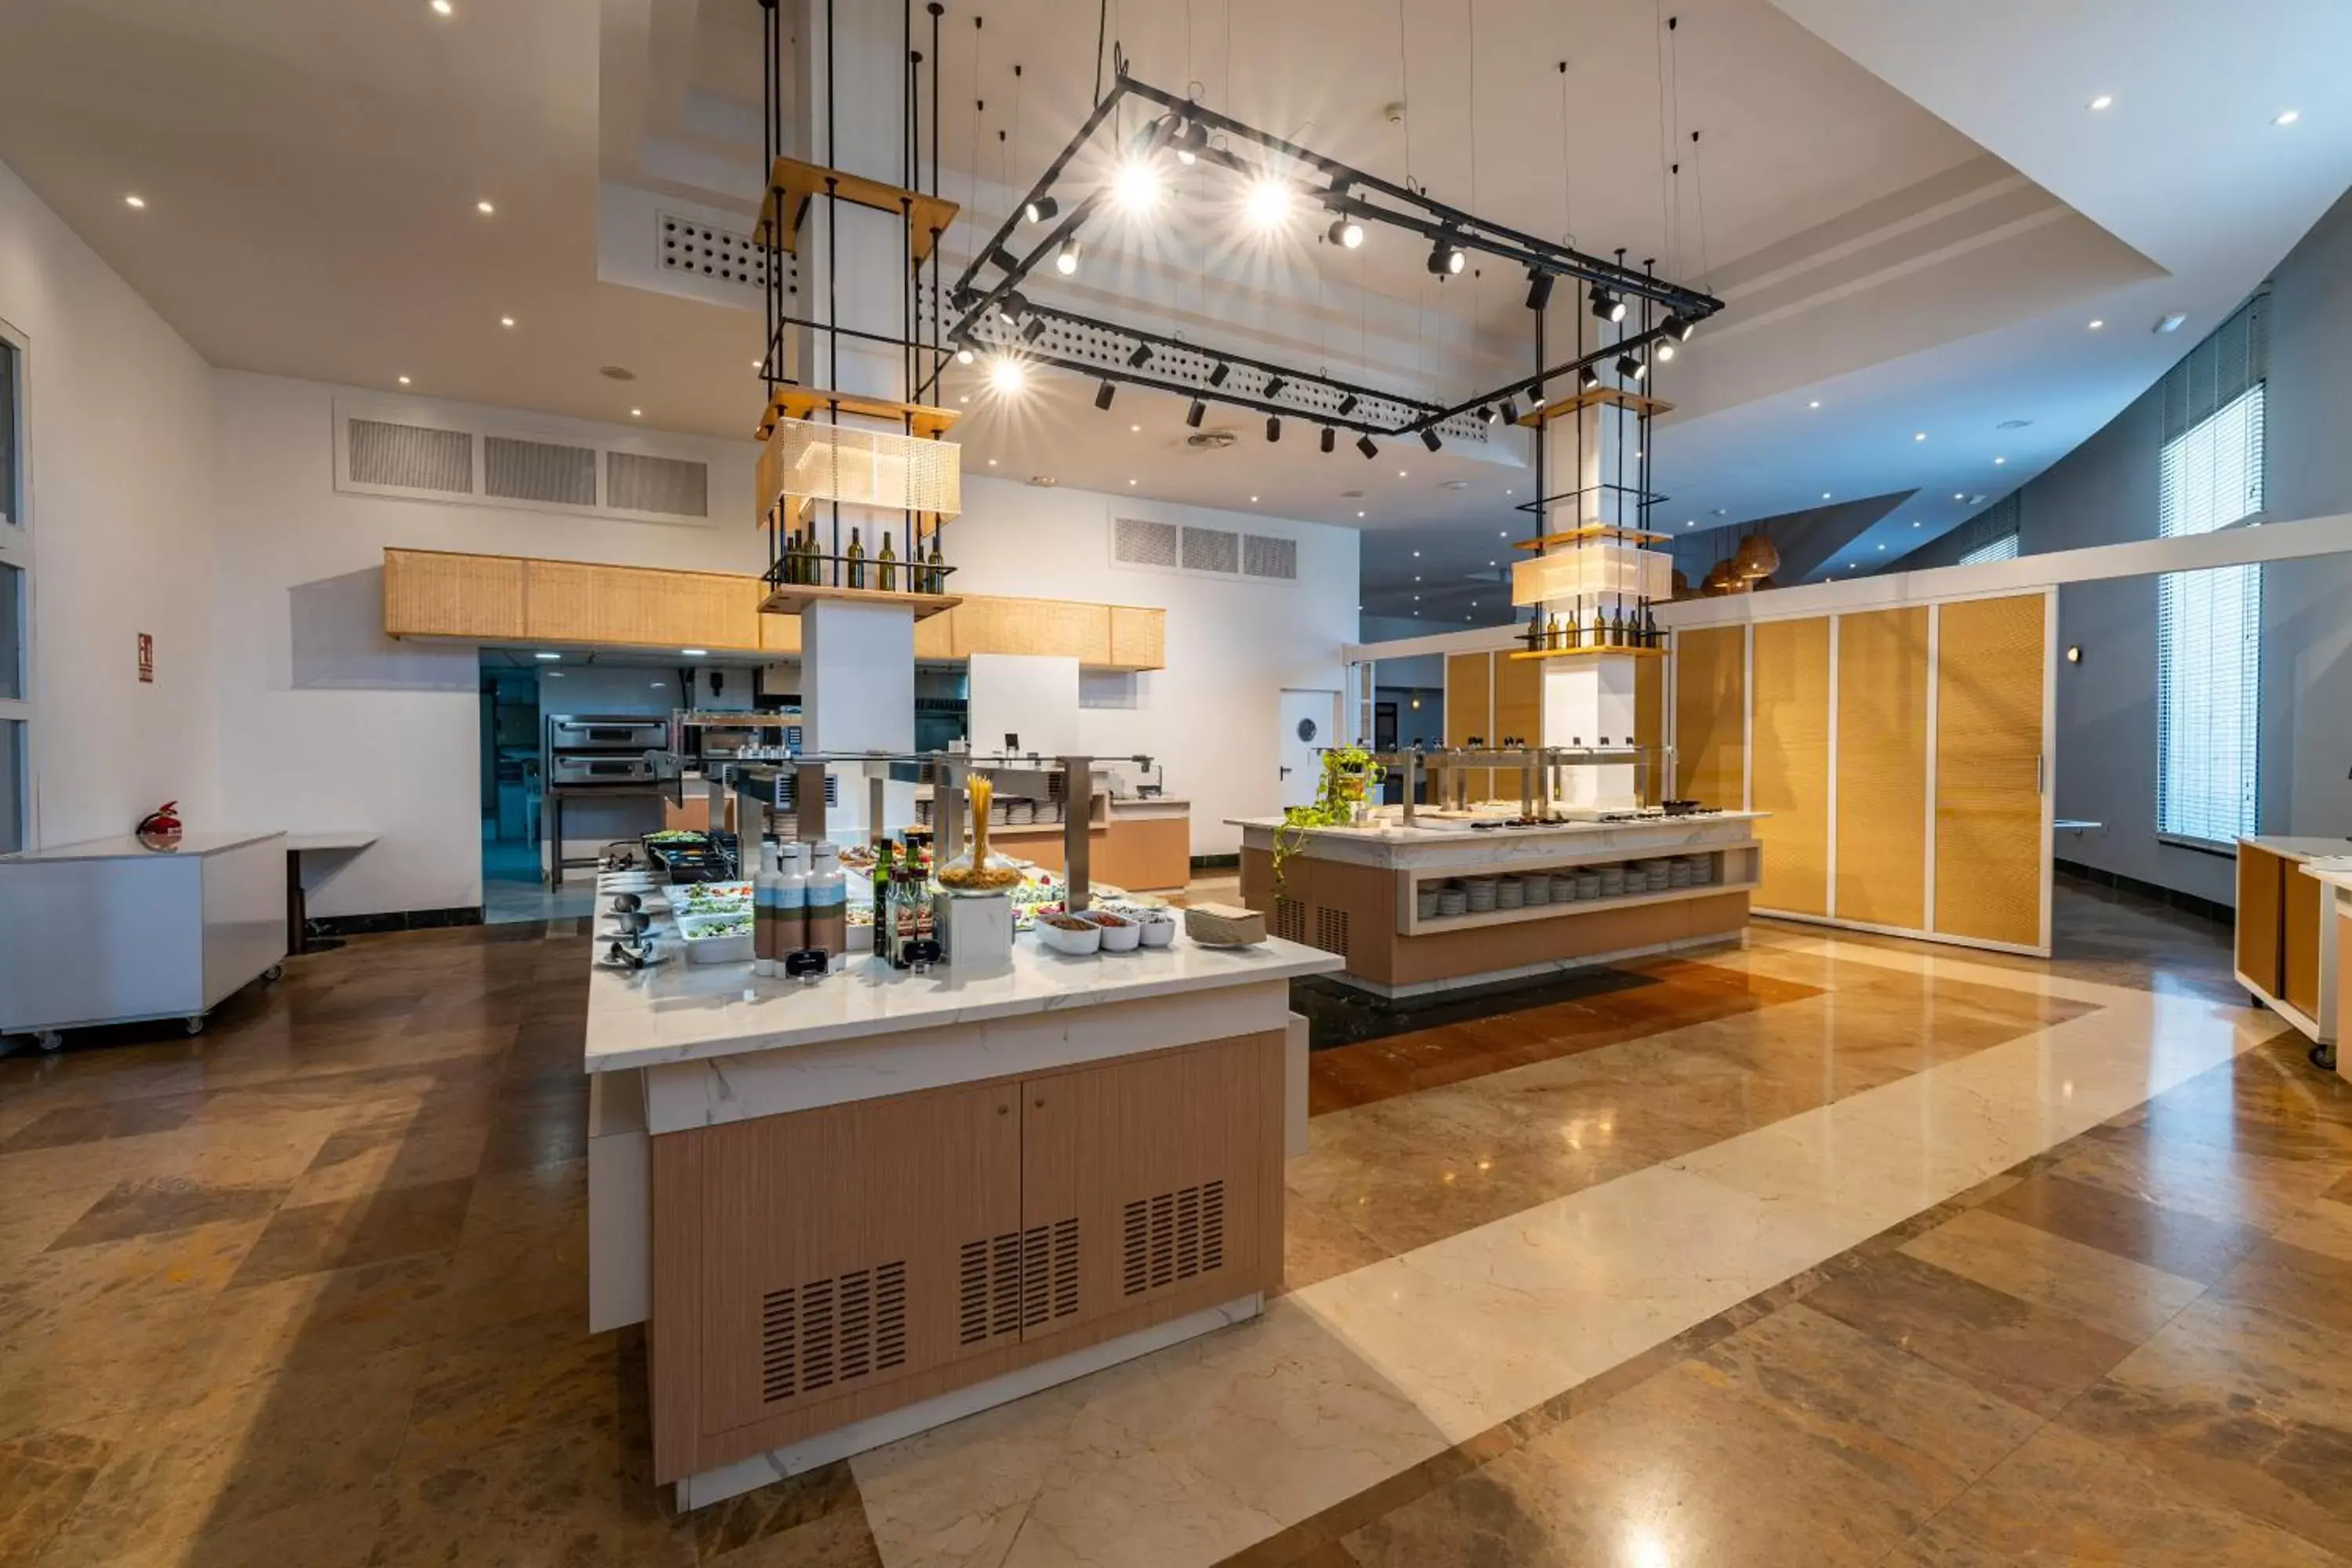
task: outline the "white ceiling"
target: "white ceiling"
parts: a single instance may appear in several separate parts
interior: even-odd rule
[[[1424,180],[1441,199],[1709,286],[1728,302],[1658,386],[1679,407],[1655,437],[1668,525],[1716,526],[1860,496],[1906,496],[1856,546],[1895,554],[2053,462],[2121,407],[2248,291],[2340,192],[2352,167],[2352,121],[2336,78],[2352,51],[2352,9],[2321,0],[2080,0],[2061,8],[2011,0],[1683,0],[1669,35],[1645,6],[1455,0],[1372,14],[1356,0],[1113,5],[1110,28],[1141,76],[1387,176]],[[0,154],[215,363],[412,393],[737,436],[755,405],[756,313],[614,281],[613,215],[633,199],[740,214],[759,180],[756,0],[462,0],[442,19],[422,0],[9,0],[0,65]],[[1322,457],[1300,426],[1269,447],[1255,417],[1218,414],[1243,439],[1222,453],[1188,449],[1180,400],[1129,388],[1097,414],[1089,380],[1051,376],[1015,410],[950,379],[972,469],[1366,527],[1367,604],[1409,609],[1415,557],[1465,583],[1523,522],[1523,446]],[[1516,275],[1433,284],[1402,238],[1342,258],[1307,235],[1269,253],[1195,225],[1095,258],[1063,298],[1103,315],[1274,353],[1448,400],[1533,361]],[[945,187],[985,232],[1077,123],[1093,86],[1094,16],[1068,0],[1005,0],[944,17]],[[2147,331],[2170,310],[2190,317],[2177,338]],[[974,241],[964,223],[943,248],[959,260]],[[1704,133],[1678,180],[1661,170]]]

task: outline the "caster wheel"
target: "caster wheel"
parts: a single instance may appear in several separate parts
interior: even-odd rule
[[[284,972],[283,963],[272,965],[264,971],[262,977],[265,981],[273,983],[281,979]]]
[[[40,1049],[46,1052],[55,1052],[60,1050],[64,1043],[64,1037],[60,1031],[51,1030],[45,1030],[37,1033],[36,1037],[37,1043]]]
[[[201,1015],[186,1016],[183,1021],[183,1026],[185,1034],[192,1037],[203,1033],[206,1026],[206,1018]]]

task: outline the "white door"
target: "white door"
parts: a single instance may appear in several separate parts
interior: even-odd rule
[[[1320,775],[1322,750],[1340,742],[1336,733],[1340,694],[1336,690],[1285,689],[1280,694],[1281,731],[1278,751],[1280,804],[1286,807],[1309,804],[1315,796]]]

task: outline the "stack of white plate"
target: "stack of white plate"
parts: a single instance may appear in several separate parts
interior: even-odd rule
[[[1499,910],[1517,910],[1525,906],[1525,885],[1519,879],[1515,877],[1505,877],[1496,881],[1495,892],[1495,907]]]
[[[1689,857],[1675,857],[1668,864],[1668,887],[1674,889],[1685,889],[1693,885],[1693,869]]]
[[[1497,883],[1495,877],[1476,877],[1464,879],[1466,911],[1470,913],[1491,912],[1496,907]]]
[[[1553,872],[1549,878],[1551,901],[1556,904],[1576,901],[1580,895],[1578,874],[1571,870]]]
[[[1580,901],[1592,900],[1602,896],[1603,879],[1598,867],[1579,869],[1575,875],[1576,899]]]
[[[1552,879],[1547,873],[1538,872],[1526,875],[1519,879],[1524,904],[1529,907],[1549,905],[1552,899]]]
[[[1438,914],[1441,893],[1440,885],[1433,883],[1425,883],[1418,886],[1416,892],[1417,917],[1423,920],[1433,918]]]
[[[1707,885],[1715,879],[1714,858],[1712,855],[1702,854],[1685,857],[1691,870],[1691,885],[1696,886]]]
[[[1029,825],[1034,822],[1035,815],[1035,805],[1034,801],[1024,798],[1010,802],[1007,808],[1007,824],[1013,826]]]
[[[1467,905],[1466,895],[1464,889],[1457,886],[1449,885],[1439,891],[1437,913],[1440,918],[1458,916],[1466,912]]]
[[[1627,891],[1626,868],[1621,863],[1608,863],[1599,868],[1598,895],[1604,898],[1622,896]]]
[[[1654,892],[1667,890],[1671,885],[1672,862],[1666,858],[1656,858],[1639,863],[1639,868],[1643,874],[1648,890]]]

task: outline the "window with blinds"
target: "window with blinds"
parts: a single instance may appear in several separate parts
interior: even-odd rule
[[[2261,566],[2249,565],[2162,575],[2158,589],[2158,832],[2165,837],[2222,846],[2258,828]],[[2259,297],[2168,374],[2165,387],[2166,437],[2160,455],[2160,534],[2167,537],[2202,533],[2258,521],[2264,503],[2264,300]]]
[[[2019,552],[2020,534],[2013,530],[1964,552],[1957,563],[1963,565],[2015,559]]]

